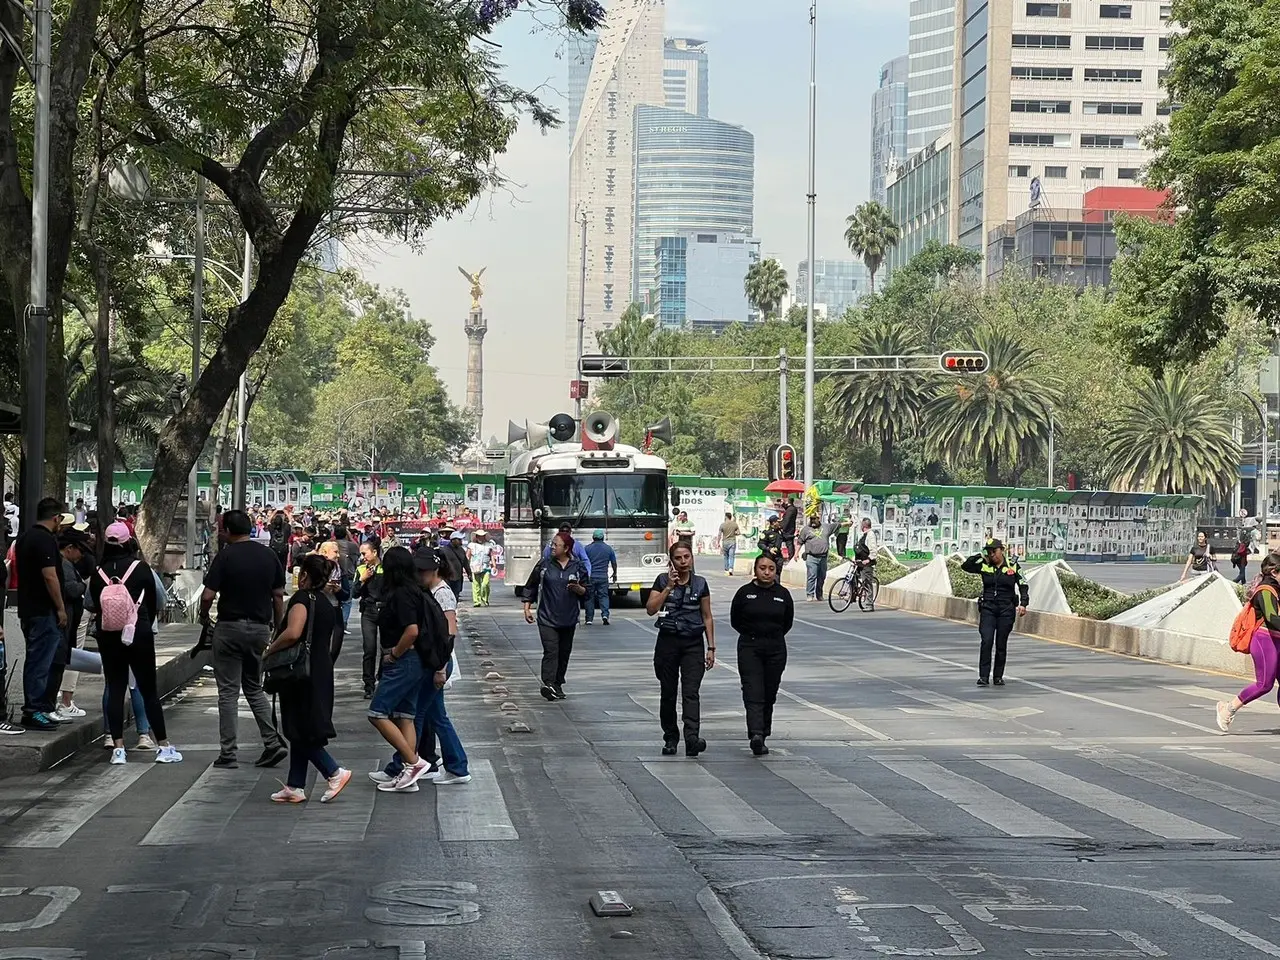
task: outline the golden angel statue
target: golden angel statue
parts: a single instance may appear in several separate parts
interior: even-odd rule
[[[471,284],[472,309],[479,309],[483,290],[480,281],[487,267],[481,269],[474,274],[459,266],[458,270]]]

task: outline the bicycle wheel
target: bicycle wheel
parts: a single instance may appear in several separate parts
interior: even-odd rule
[[[878,596],[879,584],[874,574],[865,585],[858,598],[860,609],[865,612],[870,612],[875,610],[875,601]]]
[[[846,578],[840,581],[828,591],[828,603],[831,610],[837,613],[844,612],[850,605],[853,599],[853,586],[851,580]]]

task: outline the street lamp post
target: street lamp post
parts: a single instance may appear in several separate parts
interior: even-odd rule
[[[247,459],[248,437],[247,416],[248,396],[247,368],[239,377],[237,393],[237,432],[235,456],[233,467],[233,481],[232,508],[244,510],[247,496]],[[241,281],[241,310],[249,298],[252,287],[253,247],[251,238],[246,230],[244,241],[244,258]]]
[[[195,209],[196,227],[196,237],[193,260],[192,297],[192,331],[191,390],[194,391],[200,377],[203,312],[204,257],[205,249],[205,224],[204,220],[205,180],[198,177]],[[194,571],[197,561],[197,513],[199,456],[198,455],[189,473],[187,498],[186,527],[186,568]]]
[[[815,285],[816,211],[816,98],[817,0],[811,0],[810,7],[811,45],[809,90],[809,182],[807,198],[808,214],[808,260],[806,334],[804,480],[806,490],[813,485],[815,465],[815,434],[814,411],[815,371],[815,315],[814,311]]]
[[[581,422],[582,410],[581,385],[583,378],[583,360],[586,317],[585,316],[587,238],[587,229],[588,223],[586,210],[582,209],[579,215],[581,226],[580,237],[579,313],[577,331],[576,366],[576,380],[574,385],[575,405],[575,419]]]

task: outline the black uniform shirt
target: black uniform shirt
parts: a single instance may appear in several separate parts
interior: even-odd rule
[[[990,607],[1003,608],[1025,607],[1028,603],[1028,586],[1016,561],[1006,557],[1004,565],[997,567],[992,565],[983,554],[976,554],[965,560],[960,567],[966,572],[980,575],[984,584],[978,604]]]

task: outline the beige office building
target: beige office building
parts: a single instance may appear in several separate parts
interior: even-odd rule
[[[950,231],[953,240],[985,254],[990,234],[1029,210],[1033,202],[1056,217],[1080,209],[1086,192],[1101,186],[1134,186],[1152,155],[1140,143],[1140,132],[1168,113],[1161,87],[1171,29],[1169,4],[1150,0],[1035,2],[1028,0],[957,0],[954,114],[951,143]]]
[[[585,351],[597,352],[596,333],[614,326],[630,303],[632,277],[634,186],[634,109],[640,105],[663,105],[665,0],[613,0],[600,33],[574,134],[570,156],[569,220],[567,287],[567,369],[575,370],[579,307],[581,216],[587,217],[586,293],[585,298]]]

